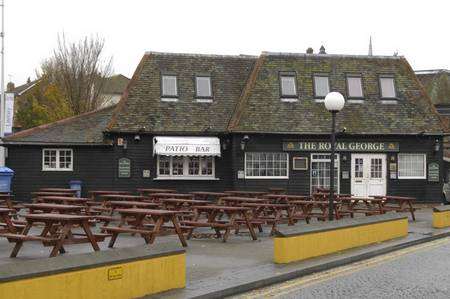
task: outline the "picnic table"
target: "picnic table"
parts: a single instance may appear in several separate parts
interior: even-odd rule
[[[258,203],[241,203],[240,206],[251,208],[253,212],[253,217],[252,221],[259,220],[263,222],[268,224],[272,224],[271,230],[271,234],[274,234],[276,230],[278,224],[282,222],[283,218],[288,220],[288,224],[292,225],[290,220],[291,216],[291,206],[288,204],[259,203]],[[283,210],[286,213],[283,216]]]
[[[225,191],[223,192],[233,196],[246,197],[261,197],[266,194],[267,194],[267,192],[257,191],[243,191],[233,190],[231,191]]]
[[[354,213],[364,213],[366,216],[371,215],[382,214],[384,213],[383,208],[384,204],[384,200],[379,198],[361,197],[339,197],[337,201],[341,203],[339,213],[348,212],[352,218]],[[343,209],[347,208],[347,210]]]
[[[72,197],[76,197],[76,193],[71,194],[73,193],[59,192],[58,192],[40,191],[36,191],[38,192],[31,192],[32,198],[33,199],[40,197],[47,196],[59,196]]]
[[[234,206],[236,207],[213,205],[209,205],[207,206],[194,206],[194,216],[193,220],[182,221],[182,224],[189,226],[187,239],[190,239],[195,228],[200,227],[208,227],[215,230],[217,238],[223,237],[222,238],[223,243],[227,241],[231,229],[238,229],[239,225],[236,221],[239,215],[243,221],[243,224],[247,227],[253,240],[258,240],[249,216],[250,208]],[[200,217],[204,212],[207,216],[206,221],[200,219]],[[229,219],[224,219],[220,217],[222,214],[226,214]],[[219,232],[224,229],[225,231],[223,235]]]
[[[286,189],[277,187],[272,187],[268,188],[269,193],[274,194],[284,194],[286,193]]]
[[[229,194],[222,192],[218,192],[200,191],[189,192],[194,195],[194,199],[199,200],[206,200],[209,198],[213,198],[216,200],[221,197],[228,196]]]
[[[4,201],[5,207],[9,209],[14,209],[13,204],[12,197],[13,199],[14,195],[4,193],[6,194],[0,194],[0,200]]]
[[[143,196],[154,193],[176,193],[177,191],[173,189],[169,189],[153,188],[138,188],[137,191]]]
[[[183,247],[187,247],[187,243],[183,235],[178,218],[179,212],[173,211],[153,209],[130,208],[132,209],[115,209],[121,216],[121,221],[119,226],[105,226],[101,228],[112,235],[111,239],[108,246],[112,248],[119,234],[124,233],[140,234],[147,244],[151,244],[155,241],[156,236],[160,234],[160,231],[164,223],[171,222],[176,233]],[[154,222],[153,229],[148,229],[149,225],[144,222],[147,217],[151,218]],[[131,216],[134,220],[127,222],[132,225],[129,227],[122,227]]]
[[[31,241],[38,241],[42,242],[44,246],[53,246],[49,257],[55,257],[58,253],[66,253],[64,245],[69,244],[90,243],[93,249],[96,251],[100,250],[97,241],[103,241],[106,236],[105,234],[93,234],[89,226],[89,222],[90,216],[67,214],[43,213],[41,214],[29,214],[24,216],[27,223],[21,234],[9,233],[0,234],[0,236],[7,238],[11,242],[15,242],[16,243],[11,253],[10,257],[16,257],[20,250],[24,242]],[[44,223],[45,225],[39,235],[30,235],[29,232],[35,222]],[[72,232],[72,229],[78,226],[84,230],[84,234],[76,233]]]
[[[41,196],[43,197],[39,197],[36,199],[36,203],[58,203],[68,205],[72,204],[73,205],[81,205],[85,206],[89,200],[88,198],[82,198],[63,196]]]
[[[389,211],[404,212],[410,212],[413,221],[415,221],[415,216],[414,212],[418,209],[413,207],[413,203],[416,199],[412,197],[398,196],[374,196],[374,198],[384,200],[383,211],[385,212]]]
[[[88,191],[88,195],[92,200],[96,200],[97,198],[98,197],[102,195],[114,194],[123,195],[128,195],[132,194],[132,192],[126,191],[121,191],[113,190],[115,191],[101,190],[91,190],[93,191]]]
[[[55,212],[62,214],[80,214],[84,208],[83,206],[77,205],[56,204],[52,203],[33,203],[31,204],[24,204],[25,207],[28,208],[30,213],[35,213],[39,211],[46,213],[50,213]]]

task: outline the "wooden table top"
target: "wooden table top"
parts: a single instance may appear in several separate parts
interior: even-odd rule
[[[254,195],[262,195],[267,194],[267,192],[261,191],[242,191],[232,190],[230,191],[224,191],[225,193],[230,194],[237,194]]]
[[[148,197],[137,195],[118,194],[105,194],[99,196],[103,199],[107,199],[124,200],[142,200],[147,198]]]
[[[112,206],[126,206],[149,207],[158,207],[159,205],[160,204],[150,202],[134,201],[109,201],[108,204]]]
[[[132,194],[132,192],[128,191],[116,191],[98,190],[91,190],[93,191],[88,191],[89,196],[90,195],[94,195],[111,194],[120,194],[124,195],[128,194]]]
[[[0,199],[11,198],[15,196],[12,194],[0,194]]]
[[[162,197],[171,198],[192,198],[193,194],[174,193],[173,193],[153,193],[148,195],[148,196],[154,198]]]
[[[210,203],[210,201],[204,200],[185,199],[178,198],[164,198],[160,199],[161,202],[176,203],[185,203],[201,205]]]
[[[290,205],[288,204],[282,204],[264,203],[243,203],[239,205],[241,206],[248,207],[271,207],[278,208],[276,207],[283,208],[290,207]]]
[[[8,214],[12,212],[14,212],[14,210],[6,208],[0,208],[0,214]]]
[[[43,192],[37,191],[39,192],[31,192],[31,193],[34,197],[49,196],[66,196],[66,197],[70,195],[72,197],[76,195],[75,193],[59,192],[51,192],[45,191],[47,192]]]
[[[256,203],[263,203],[268,201],[268,199],[262,198],[253,198],[243,197],[230,196],[226,197],[223,197],[219,199],[225,201],[237,202],[241,202]]]
[[[40,196],[39,199],[44,200],[50,200],[63,201],[80,202],[85,202],[91,200],[88,198],[82,198],[63,196]]]
[[[72,205],[57,204],[45,203],[32,203],[30,204],[25,204],[23,205],[27,208],[34,208],[38,209],[41,208],[45,209],[64,210],[80,210],[83,208],[82,206]]]
[[[77,193],[77,190],[73,189],[63,188],[42,188],[38,190],[40,191],[38,192],[55,192],[72,193]]]
[[[230,211],[246,211],[250,210],[250,208],[237,206],[229,206],[213,205],[209,205],[207,206],[194,206],[193,208],[197,209],[206,210],[213,210]]]
[[[177,191],[173,189],[169,189],[153,188],[138,188],[137,190],[138,192],[151,193],[176,193]]]
[[[116,209],[117,212],[122,214],[126,214],[143,215],[141,214],[148,215],[162,216],[167,215],[172,215],[181,214],[177,211],[168,210],[152,209],[134,208],[131,208],[127,209]]]
[[[88,220],[92,218],[92,216],[81,215],[67,214],[46,213],[41,213],[39,214],[28,214],[24,216],[28,221],[28,219],[33,220],[45,220],[64,221],[84,221]]]
[[[190,192],[190,194],[198,195],[202,195],[219,196],[226,196],[229,194],[222,192],[217,192],[201,191],[192,191],[194,192]]]

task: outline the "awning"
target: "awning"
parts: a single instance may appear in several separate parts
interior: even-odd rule
[[[153,138],[153,153],[158,155],[175,156],[221,156],[220,147],[220,142],[219,138],[215,137],[175,137],[159,136]]]

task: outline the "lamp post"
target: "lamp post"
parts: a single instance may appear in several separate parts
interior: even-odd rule
[[[335,140],[335,123],[336,115],[339,111],[343,109],[345,102],[343,95],[338,92],[331,92],[326,95],[324,103],[326,108],[331,113],[332,117],[331,136],[331,141],[330,174],[330,183],[329,206],[329,213],[328,211],[329,220],[332,221],[334,212],[334,178]]]

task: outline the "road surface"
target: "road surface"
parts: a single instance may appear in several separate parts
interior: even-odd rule
[[[450,238],[446,238],[422,244],[356,263],[307,276],[240,295],[233,298],[281,298],[285,299],[292,298],[377,298],[450,298]]]

